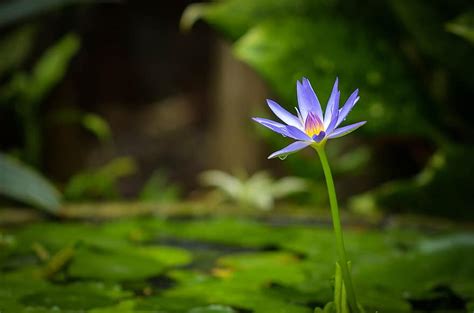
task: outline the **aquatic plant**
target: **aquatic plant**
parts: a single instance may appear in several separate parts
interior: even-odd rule
[[[336,298],[342,299],[346,298],[351,312],[359,312],[358,306],[349,268],[349,264],[346,255],[342,230],[340,219],[335,187],[330,167],[325,151],[325,145],[328,140],[341,137],[355,130],[365,124],[365,121],[352,124],[347,126],[339,127],[359,99],[357,88],[349,97],[342,108],[339,108],[340,92],[338,88],[338,81],[337,77],[325,110],[324,115],[319,100],[308,79],[304,78],[297,82],[297,96],[298,100],[297,117],[284,109],[277,103],[272,100],[267,100],[268,105],[274,114],[285,124],[262,118],[252,118],[258,123],[282,135],[296,140],[295,142],[282,149],[271,154],[269,158],[278,157],[283,160],[288,155],[309,146],[313,147],[317,152],[320,158],[326,180],[336,241],[338,260],[336,270],[336,282],[342,275],[343,287],[335,290]],[[335,303],[337,312],[346,311],[339,308],[346,303]]]
[[[232,175],[222,171],[216,170],[210,170],[204,172],[200,175],[200,179],[203,185],[213,187],[223,195],[224,199],[237,204],[242,208],[254,208],[266,211],[273,209],[276,200],[281,199],[296,193],[309,191],[307,180],[301,178],[288,176],[277,180],[275,179],[265,171],[259,171],[250,176],[245,173],[242,175]]]

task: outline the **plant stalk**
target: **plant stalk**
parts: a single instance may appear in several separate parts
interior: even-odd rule
[[[348,264],[345,250],[342,230],[335,188],[333,178],[324,147],[324,143],[317,146],[314,146],[320,158],[326,181],[328,192],[331,211],[333,226],[335,232],[337,252],[340,266],[342,271],[342,275],[351,313],[359,313],[359,312],[350,272],[348,268]]]

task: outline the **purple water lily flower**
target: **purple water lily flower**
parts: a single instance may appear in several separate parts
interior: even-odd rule
[[[336,80],[325,111],[324,115],[319,101],[308,79],[303,78],[301,82],[297,80],[297,98],[298,100],[297,117],[287,111],[278,104],[272,100],[267,99],[267,103],[272,111],[284,124],[263,118],[252,118],[257,122],[270,129],[286,137],[291,137],[297,141],[280,150],[273,153],[268,158],[282,157],[302,149],[310,145],[323,144],[326,140],[340,137],[345,135],[364,125],[366,121],[355,123],[347,126],[339,127],[359,99],[357,88],[349,97],[343,107],[339,109],[339,104],[340,92],[338,89],[338,78]]]

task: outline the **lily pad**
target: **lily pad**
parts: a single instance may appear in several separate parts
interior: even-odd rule
[[[40,291],[27,294],[20,299],[20,302],[24,305],[29,307],[51,309],[58,308],[62,310],[83,310],[110,305],[116,302],[116,299],[127,294],[127,293],[122,292],[118,286],[108,286],[102,283],[76,283],[65,286],[51,286]],[[110,290],[107,288],[113,288]]]
[[[28,225],[22,229],[5,232],[4,236],[12,237],[11,244],[5,245],[6,252],[0,261],[0,311],[13,313],[58,311],[63,312],[87,311],[93,313],[123,313],[146,312],[170,313],[226,311],[264,313],[310,313],[316,305],[322,307],[333,298],[332,283],[336,258],[333,233],[329,226],[278,225],[242,218],[215,218],[185,219],[141,218],[97,224],[67,223],[44,223]],[[474,235],[468,232],[425,234],[413,229],[396,228],[384,230],[347,227],[345,234],[358,299],[368,312],[410,312],[417,308],[438,303],[444,308],[449,308],[449,301],[454,298],[457,309],[473,301],[474,287]],[[74,255],[61,272],[47,279],[37,274],[49,262],[47,254],[42,256],[33,254],[32,244],[39,243],[51,254],[71,242],[77,242]],[[198,254],[208,254],[208,266],[197,266],[196,259]]]
[[[76,278],[97,279],[108,281],[138,280],[161,274],[165,268],[165,265],[153,258],[144,256],[138,254],[124,253],[120,253],[94,252],[86,250],[80,250],[75,256],[68,270],[69,275]]]

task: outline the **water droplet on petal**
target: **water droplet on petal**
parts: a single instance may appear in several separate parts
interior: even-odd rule
[[[277,157],[281,160],[285,160],[287,157],[287,155],[281,155]]]

